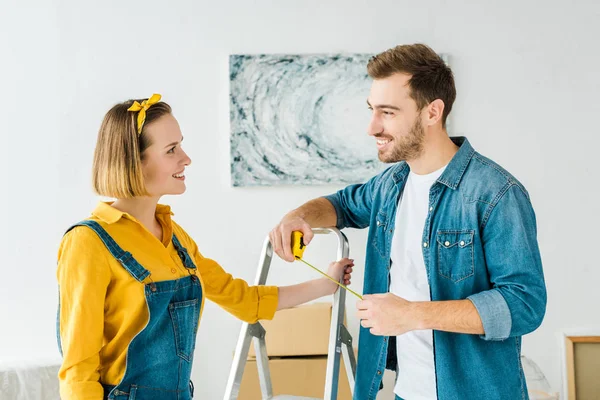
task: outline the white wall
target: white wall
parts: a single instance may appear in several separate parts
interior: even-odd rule
[[[561,384],[559,335],[564,331],[600,328],[598,312],[600,271],[597,259],[597,165],[592,161],[600,145],[598,119],[600,109],[598,69],[600,62],[600,4],[593,1],[538,1],[506,0],[501,2],[431,1],[223,1],[134,2],[28,1],[3,0],[0,15],[0,102],[2,145],[0,184],[3,220],[0,252],[3,278],[0,282],[0,359],[57,356],[53,324],[56,304],[55,255],[62,232],[70,224],[87,216],[96,203],[89,184],[92,152],[102,115],[116,102],[159,92],[172,105],[186,136],[185,146],[194,161],[189,173],[187,195],[166,200],[174,206],[177,220],[188,229],[206,255],[218,260],[234,275],[253,280],[263,237],[285,212],[316,196],[334,191],[337,187],[290,187],[234,189],[229,186],[228,92],[228,55],[232,53],[286,53],[379,52],[400,43],[426,42],[439,52],[450,53],[459,91],[453,121],[456,131],[467,135],[477,150],[501,163],[528,187],[538,216],[540,240],[549,295],[548,312],[541,329],[524,339],[524,352],[539,364],[556,391]],[[218,399],[222,396],[240,323],[211,303],[206,307],[199,335],[194,378],[200,398]],[[272,282],[288,284],[315,276],[302,265],[276,263]],[[359,267],[364,259],[365,232],[349,231],[352,251]],[[315,248],[309,259],[323,266],[333,258],[333,249]],[[353,281],[357,288],[363,288],[360,266]],[[356,333],[358,324],[352,311],[348,317]],[[366,127],[356,127],[355,135],[364,135]]]

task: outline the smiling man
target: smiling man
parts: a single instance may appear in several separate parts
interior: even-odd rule
[[[372,114],[367,133],[374,138],[381,161],[393,165],[364,184],[351,185],[331,195],[312,200],[287,214],[269,235],[275,251],[283,260],[293,261],[290,243],[291,231],[303,231],[307,244],[312,238],[311,227],[369,228],[364,283],[364,300],[358,303],[358,316],[361,322],[354,400],[376,399],[385,367],[398,373],[394,389],[397,399],[413,400],[528,399],[527,388],[520,361],[521,337],[535,330],[541,323],[546,309],[546,292],[537,239],[535,216],[528,193],[521,183],[499,165],[475,151],[465,137],[448,137],[446,122],[456,96],[452,71],[433,50],[422,44],[396,46],[372,58],[367,67],[373,83],[366,103]]]

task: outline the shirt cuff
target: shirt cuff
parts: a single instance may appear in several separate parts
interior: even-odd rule
[[[480,336],[482,339],[492,341],[499,341],[507,339],[510,335],[512,324],[512,319],[510,310],[506,301],[497,288],[485,291],[467,297],[473,303],[477,310],[482,321],[485,334]]]
[[[257,313],[258,320],[271,320],[274,316],[277,309],[278,303],[279,291],[277,286],[258,286],[258,293],[259,297],[258,306],[258,315]]]

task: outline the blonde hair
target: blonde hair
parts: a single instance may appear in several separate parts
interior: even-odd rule
[[[92,183],[94,191],[99,195],[113,198],[122,199],[148,195],[144,182],[142,170],[142,162],[145,150],[152,144],[146,132],[146,127],[164,115],[171,114],[171,107],[166,103],[160,102],[151,106],[146,113],[146,119],[140,134],[137,133],[137,112],[128,111],[135,100],[128,100],[113,107],[106,113],[100,128],[95,149],[92,171]],[[141,103],[144,99],[136,100]]]

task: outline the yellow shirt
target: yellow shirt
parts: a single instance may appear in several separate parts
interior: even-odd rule
[[[103,389],[100,383],[115,385],[121,381],[125,372],[127,348],[132,339],[146,325],[148,317],[143,284],[134,279],[110,253],[95,232],[87,227],[76,227],[64,236],[59,249],[57,275],[60,291],[59,329],[63,354],[63,363],[59,371],[60,391],[62,400],[77,399],[103,399]],[[272,319],[278,305],[278,288],[273,286],[249,286],[245,281],[233,278],[214,261],[201,255],[196,244],[181,227],[171,220],[171,212],[169,206],[157,205],[156,216],[163,229],[163,239],[162,243],[133,217],[114,208],[108,203],[100,203],[93,213],[91,219],[99,223],[124,250],[129,251],[138,262],[151,273],[154,282],[181,278],[189,275],[172,243],[173,232],[194,260],[203,290],[202,309],[204,304],[204,296],[240,319],[252,323],[262,319]]]

